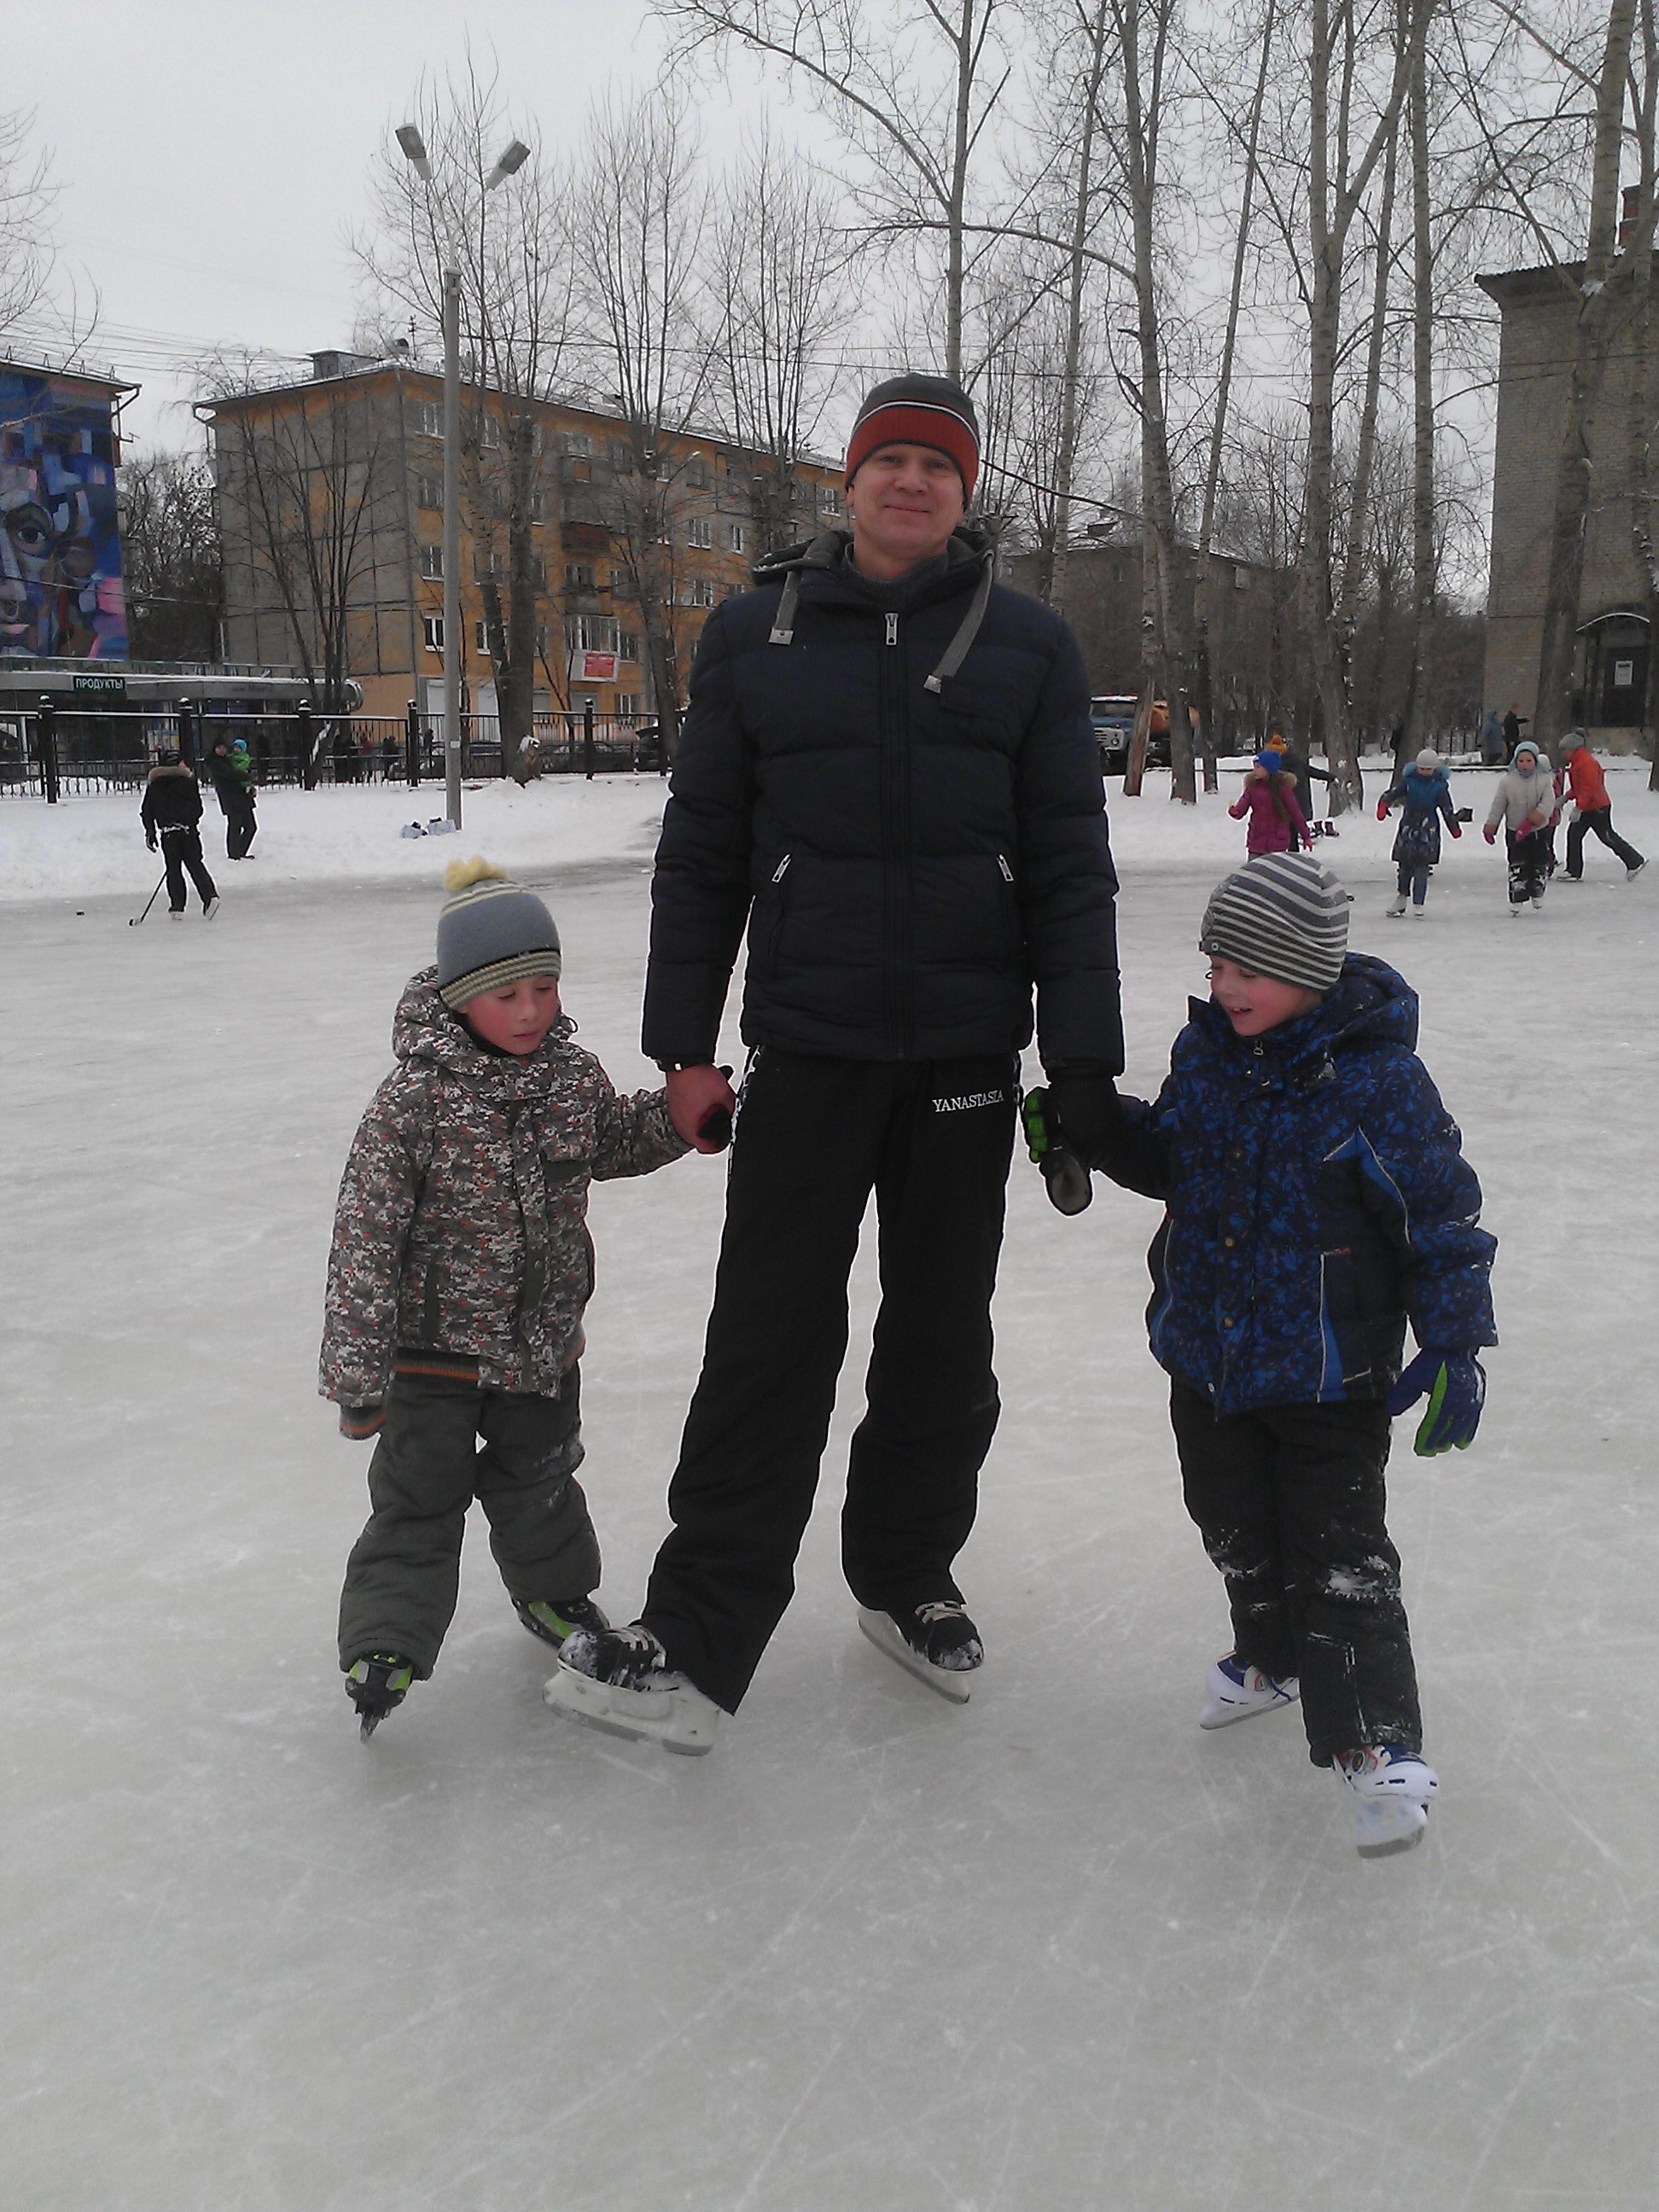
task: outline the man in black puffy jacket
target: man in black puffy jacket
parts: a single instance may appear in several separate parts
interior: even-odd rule
[[[844,1568],[867,1634],[935,1688],[963,1700],[983,1653],[951,1569],[975,1519],[976,1482],[999,1414],[989,1319],[1024,1048],[1036,1029],[1058,1117],[1074,1133],[1111,1108],[1122,1062],[1111,857],[1084,665],[1063,621],[1035,599],[995,586],[990,544],[962,521],[978,469],[977,424],[968,395],[945,380],[908,374],[876,387],[861,409],[845,462],[851,524],[761,564],[757,591],[721,605],[703,631],[656,863],[643,1047],[666,1072],[670,1108],[682,1136],[714,1152],[737,1101],[713,1058],[731,974],[747,928],[742,1030],[750,1054],[732,1144],[727,1212],[704,1361],[668,1498],[674,1528],[658,1556],[640,1624],[572,1640],[547,1695],[606,1727],[688,1750],[707,1747],[714,1707],[734,1711],[787,1601],[848,1341],[847,1278],[871,1192],[876,1194],[883,1295],[842,1516]]]

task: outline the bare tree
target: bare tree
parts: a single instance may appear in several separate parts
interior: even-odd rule
[[[131,652],[136,659],[214,661],[220,653],[219,626],[223,605],[223,566],[213,477],[202,453],[159,451],[126,464],[119,484],[120,532]]]
[[[32,110],[0,111],[0,330],[12,330],[41,304],[50,283],[55,258],[51,219],[56,192],[51,180],[51,156],[33,145],[34,117]]]
[[[604,526],[626,596],[637,605],[657,714],[671,750],[677,725],[681,678],[677,609],[681,574],[676,531],[693,457],[685,440],[709,393],[713,363],[700,342],[701,258],[708,213],[707,188],[697,174],[695,137],[683,99],[658,92],[624,105],[610,99],[597,108],[590,133],[580,205],[585,252],[584,296],[601,390],[623,420],[623,448],[606,501],[593,498],[593,520]]]
[[[249,369],[220,363],[213,374],[201,411],[210,414],[219,520],[227,565],[245,562],[252,573],[247,605],[256,626],[263,609],[276,615],[306,677],[329,714],[344,709],[356,620],[369,604],[373,536],[380,507],[387,493],[379,417],[361,382],[339,380],[262,392],[253,387]]]
[[[823,358],[846,309],[836,280],[844,273],[847,258],[822,186],[763,135],[721,194],[712,223],[709,275],[711,403],[731,440],[751,459],[752,511],[761,551],[774,550],[799,536],[804,519],[797,464],[808,453],[830,395]]]
[[[943,248],[945,374],[963,380],[968,277],[975,240],[997,236],[1000,226],[975,196],[985,169],[998,173],[996,143],[987,134],[1012,75],[996,19],[1008,12],[1002,0],[902,0],[886,21],[874,24],[856,0],[655,0],[655,11],[670,27],[675,60],[739,46],[779,64],[804,85],[861,161],[848,186],[865,237],[879,245]]]
[[[487,183],[501,147],[517,133],[495,76],[480,76],[469,58],[460,76],[417,88],[413,106],[436,182],[424,185],[407,161],[388,149],[372,179],[375,224],[356,244],[382,311],[395,301],[434,331],[440,325],[446,230],[459,246],[461,270],[461,343],[468,375],[462,412],[461,477],[496,692],[505,768],[510,772],[533,725],[535,681],[550,590],[543,546],[553,473],[539,429],[542,405],[568,384],[575,371],[576,342],[571,179],[542,154],[532,125],[522,123],[532,152],[506,189],[491,192]]]

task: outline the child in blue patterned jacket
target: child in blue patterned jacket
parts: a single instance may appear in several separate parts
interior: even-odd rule
[[[1149,1256],[1156,1288],[1148,1312],[1152,1351],[1171,1377],[1171,1413],[1188,1508],[1227,1585],[1233,1647],[1210,1671],[1200,1725],[1213,1729],[1301,1702],[1312,1762],[1334,1769],[1352,1806],[1357,1847],[1367,1856],[1402,1850],[1419,1841],[1437,1779],[1421,1758],[1421,1722],[1398,1561],[1383,1520],[1390,1416],[1429,1395],[1415,1448],[1427,1455],[1472,1441],[1485,1394],[1478,1351],[1496,1342],[1488,1277],[1496,1242],[1478,1226],[1481,1195],[1455,1127],[1416,1052],[1417,999],[1400,975],[1377,958],[1346,952],[1348,894],[1311,855],[1280,854],[1255,859],[1219,884],[1206,908],[1199,945],[1210,957],[1211,1000],[1194,1002],[1157,1101],[1122,1098],[1121,1119],[1055,1133],[1083,1160],[1168,1208]],[[1401,1372],[1407,1318],[1420,1349]]]

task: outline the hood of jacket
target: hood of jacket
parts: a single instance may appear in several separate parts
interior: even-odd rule
[[[1222,1008],[1212,1000],[1189,1000],[1190,1016],[1209,1049],[1243,1069],[1259,1071],[1257,1079],[1286,1084],[1315,1072],[1337,1052],[1375,1044],[1391,1044],[1414,1051],[1419,1030],[1419,999],[1400,973],[1375,956],[1350,952],[1337,982],[1316,1006],[1295,1019],[1251,1040],[1237,1036]]]
[[[153,785],[171,781],[195,781],[194,773],[188,765],[181,761],[174,763],[154,765],[148,772],[147,784]]]
[[[401,1064],[424,1064],[454,1076],[491,1104],[503,1106],[545,1097],[564,1077],[564,1049],[574,1035],[574,1022],[561,1012],[536,1053],[522,1056],[497,1052],[479,1042],[459,1014],[451,1011],[438,994],[436,965],[418,971],[406,984],[394,1015],[392,1040],[393,1054]]]

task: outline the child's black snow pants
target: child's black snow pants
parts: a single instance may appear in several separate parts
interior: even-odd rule
[[[1337,1753],[1388,1742],[1421,1751],[1421,1723],[1407,1619],[1401,1596],[1399,1557],[1386,1533],[1384,1470],[1390,1443],[1390,1420],[1382,1403],[1286,1406],[1218,1418],[1204,1395],[1173,1381],[1171,1413],[1188,1512],[1200,1530],[1209,1557],[1225,1577],[1237,1657],[1275,1677],[1297,1676],[1311,1759],[1324,1766]]]
[[[811,1510],[848,1334],[848,1281],[871,1193],[876,1196],[882,1299],[866,1384],[867,1410],[853,1439],[842,1526],[843,1571],[859,1602],[887,1612],[960,1596],[951,1568],[975,1521],[977,1478],[999,1417],[990,1318],[1015,1115],[1017,1065],[1011,1054],[923,1063],[839,1060],[763,1049],[745,1080],[732,1153],[726,1216],[702,1367],[667,1500],[674,1528],[657,1556],[642,1617],[678,1667],[727,1711],[735,1711],[794,1588],[793,1565]]]
[[[568,1370],[557,1399],[479,1388],[475,1364],[440,1353],[400,1352],[368,1478],[372,1513],[349,1557],[340,1605],[339,1657],[343,1672],[362,1656],[399,1653],[422,1679],[431,1673],[456,1607],[465,1516],[475,1496],[489,1522],[492,1552],[510,1596],[531,1601],[586,1596],[600,1581],[600,1553],[575,1471],[581,1462],[579,1370]]]

